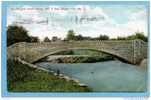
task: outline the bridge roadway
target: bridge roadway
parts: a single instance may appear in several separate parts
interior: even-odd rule
[[[75,49],[84,49],[95,50],[110,54],[114,56],[118,57],[128,62],[133,64],[137,64],[141,62],[144,58],[147,58],[147,43],[142,41],[143,40],[132,40],[122,41],[124,40],[118,41],[114,40],[104,41],[96,41],[92,40],[94,41],[63,41],[53,42],[45,43],[47,42],[37,43],[29,43],[23,42],[17,43],[8,47],[7,50],[7,57],[8,59],[12,57],[18,57],[30,63],[33,63],[43,58],[61,51],[63,51]]]

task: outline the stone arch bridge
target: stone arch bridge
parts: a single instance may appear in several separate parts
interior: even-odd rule
[[[62,41],[46,43],[42,42],[43,43],[29,43],[23,42],[17,43],[12,45],[7,48],[7,58],[19,57],[24,60],[28,62],[33,63],[41,59],[57,52],[62,51],[73,49],[88,49],[95,50],[107,53],[113,55],[122,59],[130,63],[134,64],[138,64],[145,58],[147,58],[147,43],[142,41],[143,40],[123,40],[119,41],[113,40],[115,41],[108,40],[110,41]]]

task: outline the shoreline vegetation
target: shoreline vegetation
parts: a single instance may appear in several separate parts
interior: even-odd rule
[[[68,81],[64,79],[60,79],[60,78],[56,76],[51,73],[38,69],[29,67],[29,66],[20,62],[16,60],[12,60],[8,59],[7,62],[7,83],[8,91],[11,92],[87,92],[92,91],[87,87],[86,86],[84,87],[78,86],[78,84],[72,81]]]
[[[50,60],[48,59],[50,58],[42,60],[42,62],[58,63],[89,63],[102,62],[107,61],[114,60],[114,58],[110,56],[103,57],[99,56],[94,56],[80,57],[76,57],[72,56],[74,57],[67,57],[61,58]]]
[[[79,50],[71,50],[59,52],[49,56],[38,61],[39,64],[39,62],[43,62],[58,63],[90,63],[101,62],[108,61],[116,59],[112,56],[111,55],[96,51],[92,50],[83,50],[77,49]],[[52,56],[52,58],[55,57],[53,58],[57,57],[58,56],[60,57],[55,59],[50,59]]]

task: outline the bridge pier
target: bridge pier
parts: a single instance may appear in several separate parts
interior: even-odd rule
[[[147,58],[147,46],[145,42],[141,40],[135,40],[131,43],[133,43],[133,55],[134,53],[133,58],[134,62],[133,60],[134,64],[140,64],[143,59]]]

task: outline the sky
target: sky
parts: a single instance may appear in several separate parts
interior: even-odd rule
[[[74,31],[77,35],[82,34],[80,35],[87,36],[96,37],[102,34],[108,35],[111,38],[115,38],[119,36],[126,36],[134,34],[136,32],[143,32],[147,37],[148,31],[148,18],[147,20],[148,15],[147,6],[143,5],[51,5],[47,4],[45,5],[11,5],[8,7],[7,14],[7,26],[15,24],[20,25],[26,28],[31,36],[38,36],[41,40],[45,38],[47,35],[50,39],[54,36],[56,36],[62,39],[66,37],[68,30],[74,30]]]

